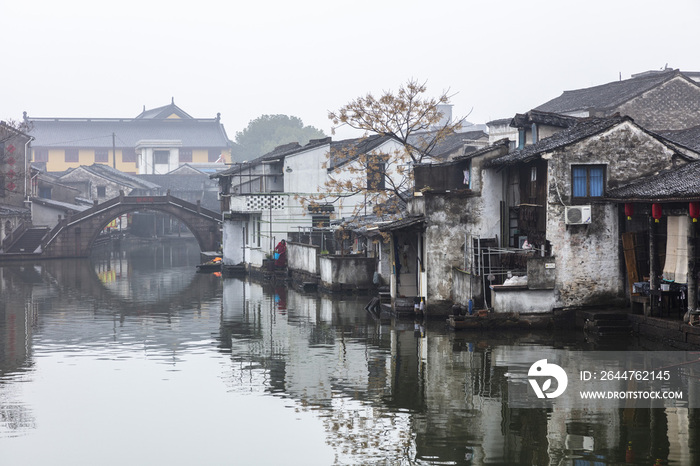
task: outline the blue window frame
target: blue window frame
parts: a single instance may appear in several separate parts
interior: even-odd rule
[[[604,194],[605,178],[605,165],[579,165],[577,166],[572,166],[572,193],[574,198],[583,198],[602,197]]]

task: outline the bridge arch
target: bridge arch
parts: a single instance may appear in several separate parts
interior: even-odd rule
[[[162,196],[127,196],[120,196],[96,205],[78,214],[63,220],[51,231],[42,244],[42,255],[46,257],[87,257],[95,241],[103,229],[115,218],[127,213],[145,210],[167,213],[183,222],[193,234],[203,252],[218,250],[221,238],[220,229],[221,218],[219,213],[203,208],[199,203],[193,204],[170,195]]]

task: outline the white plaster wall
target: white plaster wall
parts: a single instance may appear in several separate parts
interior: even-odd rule
[[[502,313],[514,312],[523,313],[548,313],[552,312],[555,306],[555,296],[553,290],[509,290],[501,288],[491,289],[492,306],[495,312]]]
[[[284,191],[288,193],[308,194],[309,193],[318,193],[326,180],[326,168],[324,168],[328,161],[326,155],[330,149],[330,144],[315,148],[293,154],[286,157],[284,164]]]
[[[615,205],[592,204],[592,225],[566,225],[564,221],[564,206],[550,205],[547,217],[547,236],[552,246],[552,253],[556,261],[556,275],[555,288],[557,292],[557,306],[571,306],[583,304],[606,303],[610,304],[624,292],[624,283],[620,274],[623,265],[620,260],[619,235],[617,209]]]
[[[297,270],[307,272],[314,275],[319,273],[318,262],[318,255],[320,248],[312,245],[304,245],[296,243],[287,243],[288,253],[288,268],[292,270]]]
[[[515,141],[517,144],[518,134],[518,129],[516,128],[510,127],[509,123],[505,124],[499,125],[489,125],[489,141],[488,139],[489,144],[492,144],[500,139],[507,138],[511,141]]]
[[[320,256],[319,263],[320,279],[325,284],[337,284],[354,285],[360,287],[367,288],[372,286],[372,280],[375,267],[375,262],[373,258],[357,257],[344,257]]]
[[[222,232],[223,254],[222,258],[224,265],[238,265],[244,261],[242,245],[243,239],[243,222],[239,221],[225,220],[222,225]]]

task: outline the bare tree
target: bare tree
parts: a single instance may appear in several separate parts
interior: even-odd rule
[[[441,110],[441,106],[448,105],[452,96],[446,90],[436,97],[426,97],[426,84],[412,79],[401,85],[397,92],[385,91],[378,98],[370,94],[356,99],[345,105],[336,112],[329,112],[328,116],[333,124],[333,135],[338,128],[345,126],[363,131],[363,137],[344,144],[334,144],[328,156],[329,173],[322,194],[305,199],[311,207],[320,202],[332,202],[338,199],[359,195],[365,201],[357,205],[355,216],[366,212],[369,204],[373,214],[383,214],[388,209],[395,210],[396,202],[388,202],[391,197],[406,202],[413,186],[413,165],[428,161],[435,147],[449,135],[458,132],[465,118],[449,121]]]

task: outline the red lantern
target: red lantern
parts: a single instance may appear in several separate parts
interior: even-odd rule
[[[697,222],[697,220],[700,215],[700,202],[696,201],[691,201],[689,204],[689,215],[693,220],[693,222]]]
[[[626,217],[627,215],[627,220],[631,220],[631,218],[634,214],[634,205],[631,203],[625,203],[624,207],[625,213]]]
[[[662,208],[661,204],[655,203],[653,204],[652,205],[652,217],[655,219],[655,223],[659,223],[659,220],[662,216]]]

